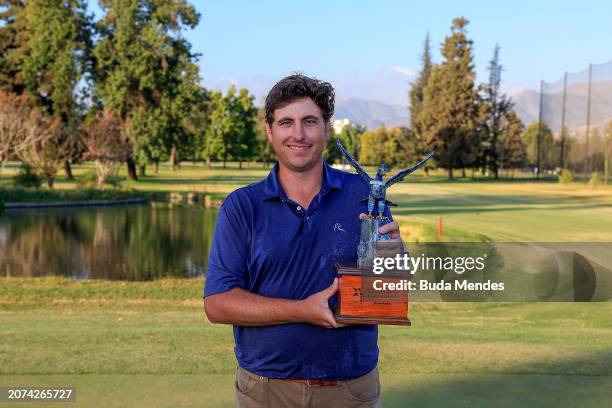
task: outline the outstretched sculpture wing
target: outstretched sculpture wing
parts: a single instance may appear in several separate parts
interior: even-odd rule
[[[371,178],[367,173],[360,165],[350,154],[345,148],[339,139],[336,139],[336,142],[339,147],[344,155],[352,166],[356,169],[357,173],[369,184],[371,180]]]
[[[410,174],[416,170],[428,161],[433,155],[436,151],[431,151],[425,158],[416,164],[410,167],[400,171],[385,183],[385,188],[387,188],[393,184],[403,180],[406,176]]]

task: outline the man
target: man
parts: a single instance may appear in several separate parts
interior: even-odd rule
[[[333,312],[338,286],[333,265],[339,261],[355,261],[360,234],[359,216],[367,210],[368,187],[357,175],[333,169],[323,162],[323,151],[330,136],[330,123],[334,107],[334,92],[331,84],[301,75],[291,75],[278,82],[270,91],[265,102],[267,136],[279,160],[266,179],[230,193],[220,208],[211,250],[204,294],[205,312],[212,323],[234,324],[235,351],[239,366],[236,381],[236,405],[240,407],[284,406],[363,407],[380,406],[380,388],[377,366],[377,325],[340,325],[334,320]],[[399,240],[399,228],[395,222],[381,227],[380,233],[390,232],[393,239]]]

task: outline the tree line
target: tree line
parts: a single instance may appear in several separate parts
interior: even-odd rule
[[[353,152],[364,165],[378,165],[382,162],[393,167],[405,167],[418,161],[432,149],[436,150],[435,158],[424,170],[439,166],[447,170],[449,178],[454,178],[454,170],[461,169],[465,176],[465,169],[477,169],[489,172],[497,179],[501,170],[520,168],[527,164],[527,145],[522,138],[524,126],[513,109],[513,102],[500,91],[502,67],[499,58],[499,45],[495,48],[493,57],[489,65],[489,81],[477,86],[473,60],[472,41],[467,38],[467,19],[459,18],[453,21],[450,35],[446,37],[441,49],[442,61],[436,65],[433,61],[429,36],[425,38],[420,72],[408,91],[410,118],[410,125],[403,127],[368,130],[353,125],[344,128],[338,136],[347,146],[355,146]],[[330,160],[341,160],[340,153],[329,147],[327,155]]]
[[[97,19],[87,11],[86,1],[0,0],[0,165],[13,158],[27,162],[43,176],[51,188],[58,171],[63,168],[68,178],[72,178],[71,164],[83,160],[93,160],[96,165],[99,184],[126,162],[128,178],[137,179],[149,164],[156,173],[160,161],[168,160],[173,168],[178,167],[181,159],[205,160],[247,160],[257,157],[269,160],[269,153],[257,137],[258,110],[248,90],[231,87],[223,94],[205,89],[201,84],[197,55],[183,35],[184,31],[195,27],[201,20],[193,5],[185,0],[99,0],[102,16]]]
[[[432,63],[429,38],[425,42],[422,69],[410,92],[412,129],[420,143],[427,148],[435,148],[438,165],[446,169],[449,178],[453,178],[455,169],[461,169],[465,177],[465,168],[477,168],[491,173],[497,179],[501,170],[521,168],[527,164],[527,145],[522,137],[524,126],[515,111],[513,102],[501,90],[501,74],[503,70],[499,57],[500,46],[496,45],[488,68],[489,80],[477,86],[472,42],[467,35],[468,20],[462,17],[453,20],[450,35],[446,37],[441,49],[442,61],[438,64]]]
[[[125,163],[129,180],[145,175],[147,165],[157,172],[160,161],[168,161],[172,169],[179,167],[181,160],[201,161],[205,163],[260,160],[266,163],[274,160],[274,153],[267,140],[262,109],[255,106],[254,97],[248,90],[230,86],[224,93],[204,88],[197,63],[199,57],[182,34],[198,25],[201,17],[187,0],[99,0],[102,16],[88,14],[85,0],[0,0],[0,170],[9,159],[15,158],[30,164],[51,186],[62,167],[68,179],[72,178],[71,165],[85,159],[95,162],[98,187]],[[477,85],[473,56],[473,42],[467,36],[468,19],[458,18],[452,21],[451,31],[442,44],[440,64],[433,61],[429,35],[424,41],[421,70],[408,93],[411,121],[404,127],[369,130],[354,124],[345,127],[336,135],[353,155],[366,165],[379,165],[382,160],[389,166],[404,167],[418,160],[433,148],[437,152],[430,166],[445,168],[450,179],[458,169],[465,175],[466,169],[477,170],[495,176],[526,167],[554,168],[555,157],[564,156],[568,167],[578,169],[581,163],[578,157],[584,149],[578,140],[567,139],[562,153],[546,124],[531,124],[526,128],[514,110],[513,102],[501,90],[500,48],[496,45],[488,69],[488,81]],[[593,136],[593,143],[609,147],[600,154],[592,154],[589,163],[596,168],[603,167],[608,175],[612,129],[612,124]],[[324,156],[330,162],[339,162],[343,157],[331,139]]]
[[[433,61],[429,36],[424,41],[421,69],[409,92],[410,127],[384,128],[369,131],[355,127],[342,131],[339,136],[344,142],[358,146],[353,153],[366,165],[378,165],[382,161],[389,165],[403,167],[418,161],[433,148],[437,152],[429,165],[446,169],[449,178],[454,178],[454,171],[460,170],[465,177],[467,169],[498,178],[504,172],[512,177],[516,169],[529,169],[539,174],[544,171],[555,172],[565,169],[589,174],[593,170],[603,173],[607,184],[612,154],[612,121],[593,131],[589,142],[570,135],[566,128],[563,141],[556,139],[547,124],[538,122],[525,126],[514,109],[514,102],[501,91],[501,76],[503,68],[500,62],[500,46],[496,45],[487,69],[489,74],[486,82],[477,85],[472,42],[467,35],[468,20],[464,18],[453,19],[450,33],[441,46],[441,62],[436,65]],[[331,160],[340,160],[340,154],[330,147],[328,155]],[[357,132],[358,137],[348,135]],[[350,142],[351,137],[358,142]]]

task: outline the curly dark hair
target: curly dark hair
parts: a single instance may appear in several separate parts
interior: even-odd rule
[[[274,121],[274,111],[285,106],[294,101],[306,97],[311,98],[321,110],[323,118],[327,123],[334,114],[335,95],[333,87],[330,83],[306,76],[300,73],[296,73],[282,79],[274,85],[267,95],[265,102],[265,118],[267,123],[271,126]]]

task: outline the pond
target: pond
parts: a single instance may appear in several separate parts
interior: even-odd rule
[[[198,207],[174,207],[145,204],[141,205],[89,208],[71,208],[19,211],[5,211],[0,217],[0,277],[11,276],[17,277],[64,276],[76,279],[149,280],[167,277],[178,278],[198,277],[205,273],[216,218],[218,210]]]

